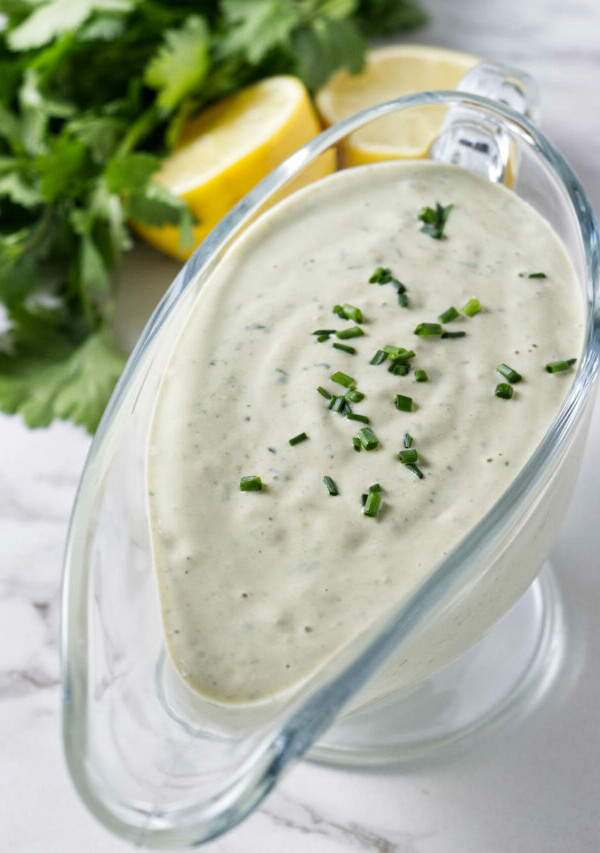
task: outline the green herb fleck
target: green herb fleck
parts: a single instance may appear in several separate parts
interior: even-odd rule
[[[334,305],[333,312],[342,319],[352,320],[357,323],[362,323],[363,321],[362,309],[347,303],[343,305]]]
[[[406,362],[410,360],[415,357],[416,353],[412,350],[406,350],[401,348],[397,353],[391,356],[395,362]]]
[[[454,320],[460,316],[458,311],[455,307],[451,306],[438,317],[441,323],[446,323],[450,322]]]
[[[577,358],[572,358],[570,359],[557,361],[546,364],[545,368],[547,372],[551,373],[555,373],[562,372],[568,369],[577,362]]]
[[[385,284],[391,281],[392,277],[391,270],[380,266],[374,272],[369,279],[369,283]]]
[[[329,404],[328,408],[333,411],[343,416],[352,411],[348,403],[344,396],[333,396]]]
[[[365,334],[362,328],[354,326],[349,328],[341,330],[336,332],[336,336],[340,339],[348,339],[361,336]]]
[[[410,434],[406,433],[405,432],[403,439],[403,444],[405,448],[409,448],[412,446],[413,442],[413,438]]]
[[[510,384],[506,383],[499,383],[496,387],[495,392],[495,396],[504,399],[511,399],[514,393],[513,388]]]
[[[418,451],[415,449],[406,449],[400,451],[398,455],[400,461],[404,464],[411,464],[417,462],[418,458]]]
[[[415,464],[410,463],[403,466],[408,470],[420,479],[424,479],[424,475],[421,469]]]
[[[431,336],[435,336],[442,335],[443,330],[441,324],[437,323],[419,323],[414,332],[414,334],[424,337]]]
[[[472,317],[481,312],[482,308],[480,301],[476,298],[472,297],[474,298],[469,299],[462,309],[463,313],[470,317]]]
[[[369,363],[377,366],[382,364],[386,360],[388,356],[387,352],[378,349],[372,358]]]
[[[522,376],[515,370],[504,363],[499,364],[495,370],[501,375],[508,380],[508,383],[515,384],[522,381]]]
[[[346,374],[341,371],[337,371],[331,376],[331,380],[337,383],[342,385],[347,388],[353,388],[356,384],[356,380],[350,376]]]
[[[430,381],[427,372],[423,369],[416,369],[415,372],[415,382],[425,382]]]
[[[436,208],[424,207],[418,217],[418,220],[425,224],[420,228],[422,232],[435,239],[441,239],[445,238],[444,231],[450,213],[453,208],[452,204],[445,206],[436,203]]]
[[[535,272],[537,273],[532,273],[528,274],[528,278],[531,279],[543,279],[547,278],[547,275],[543,272]]]
[[[353,403],[359,402],[365,398],[365,394],[359,391],[354,389],[350,389],[350,390],[346,392],[345,396],[348,401]]]
[[[466,336],[466,331],[444,331],[441,336],[442,339],[457,339],[462,338]]]
[[[261,491],[263,487],[262,482],[260,476],[254,475],[250,475],[246,476],[243,476],[240,481],[240,491]]]
[[[370,491],[367,496],[363,509],[363,515],[370,517],[377,517],[381,507],[382,499],[380,492]]]
[[[358,421],[367,424],[370,422],[367,416],[350,412],[346,416],[348,420]]]
[[[370,427],[363,427],[358,431],[357,436],[365,450],[369,451],[374,450],[378,446],[379,442],[375,434]]]
[[[338,350],[343,351],[350,354],[356,354],[357,350],[353,347],[335,342],[331,345]]]
[[[388,371],[394,375],[399,376],[403,376],[407,375],[410,371],[410,364],[406,362],[399,360],[394,360],[392,364],[388,367]]]
[[[294,446],[308,439],[308,435],[304,432],[303,432],[289,439],[290,446]]]
[[[413,401],[411,397],[399,394],[395,398],[395,405],[397,410],[407,412],[411,412],[413,409]]]
[[[330,400],[332,397],[331,393],[321,386],[318,386],[316,390],[321,395],[326,399]]]
[[[352,440],[353,442],[353,446],[355,451],[360,452],[362,449],[362,445],[360,439],[356,436],[354,436]]]
[[[329,476],[325,475],[323,478],[323,481],[328,491],[330,496],[338,496],[339,492],[335,483],[333,479]]]

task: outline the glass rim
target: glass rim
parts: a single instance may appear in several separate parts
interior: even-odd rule
[[[431,105],[470,107],[498,121],[537,155],[561,189],[576,219],[584,258],[585,290],[587,297],[587,323],[584,346],[572,386],[555,419],[530,458],[501,497],[406,601],[398,608],[364,650],[326,684],[299,698],[282,723],[275,724],[261,755],[250,771],[231,779],[238,791],[233,801],[219,813],[176,828],[153,829],[143,842],[157,848],[175,844],[189,845],[209,840],[238,822],[261,802],[291,759],[302,754],[329,725],[347,701],[460,579],[506,522],[544,480],[583,413],[600,366],[600,305],[598,229],[593,211],[579,180],[563,156],[535,125],[509,107],[485,97],[455,90],[439,90],[404,96],[370,107],[327,128],[280,164],[232,209],[186,262],[153,313],[130,356],[101,421],[84,466],[69,524],[63,572],[61,646],[64,701],[63,733],[67,763],[80,794],[93,813],[122,837],[140,841],[140,828],[107,807],[97,796],[76,744],[81,748],[81,711],[85,704],[86,663],[69,615],[86,593],[85,571],[72,559],[78,521],[93,487],[88,476],[99,447],[103,445],[153,341],[184,294],[201,273],[207,278],[249,220],[275,193],[317,157],[366,124],[400,110]],[[184,813],[200,817],[198,807],[188,806]],[[224,795],[231,800],[231,786]]]

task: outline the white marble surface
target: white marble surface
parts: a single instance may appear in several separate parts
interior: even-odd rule
[[[600,405],[596,409],[575,499],[552,556],[560,575],[569,616],[571,675],[528,720],[503,728],[493,737],[452,749],[424,763],[382,773],[337,771],[307,764],[297,765],[257,813],[228,835],[204,848],[211,853],[341,853],[347,851],[426,853],[594,853],[600,849],[600,727],[600,616],[600,492],[597,474],[600,464]],[[0,852],[13,853],[123,853],[130,848],[97,825],[78,800],[65,772],[59,736],[59,681],[57,633],[62,550],[71,502],[88,446],[88,437],[68,424],[55,424],[49,429],[29,433],[17,418],[0,417]],[[576,168],[596,209],[600,211],[600,5],[597,0],[428,0],[433,23],[413,39],[451,46],[517,64],[532,72],[542,85],[545,129]]]

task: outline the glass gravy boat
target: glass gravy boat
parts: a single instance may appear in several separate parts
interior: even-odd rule
[[[323,132],[277,168],[231,211],[184,266],[151,318],[131,356],[96,435],[82,477],[71,522],[64,574],[63,662],[64,672],[64,743],[69,769],[79,794],[96,817],[113,832],[137,845],[158,848],[196,845],[228,830],[257,806],[291,762],[312,748],[314,758],[357,764],[381,763],[411,756],[499,716],[514,699],[514,684],[530,684],[519,696],[529,702],[555,666],[546,655],[548,630],[557,628],[556,605],[549,580],[527,593],[546,557],[572,491],[583,446],[600,358],[600,311],[597,227],[585,193],[565,160],[524,114],[536,113],[531,84],[515,70],[484,63],[468,74],[463,86],[492,96],[446,91],[408,96],[368,109]],[[152,557],[145,489],[145,456],[148,432],[158,389],[176,338],[198,294],[243,229],[307,166],[358,128],[391,113],[446,107],[446,120],[429,156],[481,172],[488,180],[514,182],[513,189],[546,217],[563,241],[581,281],[588,313],[584,349],[569,396],[529,461],[497,503],[388,621],[362,632],[302,686],[274,702],[244,707],[220,707],[184,689],[166,653]],[[516,627],[530,632],[525,656],[511,652],[511,665],[494,670],[502,685],[483,707],[472,708],[469,690],[487,669],[476,664],[502,624],[513,638]],[[449,719],[436,698],[435,679],[450,679],[466,710],[458,722]],[[499,595],[498,577],[510,579]],[[537,677],[527,682],[523,674],[534,669]],[[418,720],[417,733],[408,730]]]

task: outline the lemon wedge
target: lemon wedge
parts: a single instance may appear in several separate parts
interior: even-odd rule
[[[370,106],[405,95],[435,89],[454,89],[467,71],[480,61],[476,56],[448,49],[420,45],[406,44],[377,48],[368,53],[363,71],[355,76],[343,70],[336,72],[316,95],[316,102],[320,115],[327,126]],[[343,167],[355,166],[390,159],[425,157],[443,122],[446,108],[440,105],[432,105],[390,115],[372,122],[343,141],[340,146],[340,160]]]
[[[181,251],[179,229],[170,225],[156,227],[137,222],[132,223],[135,230],[151,245],[178,259],[185,259],[232,207],[276,166],[321,130],[321,125],[305,87],[298,79],[290,76],[275,76],[248,87],[208,107],[185,126],[175,150],[164,161],[154,179],[185,201],[199,223],[193,228],[194,245]],[[331,150],[302,171],[286,190],[286,194],[335,170],[335,154]]]

